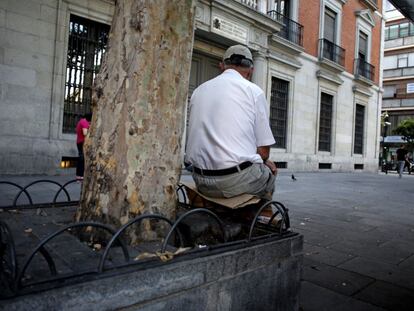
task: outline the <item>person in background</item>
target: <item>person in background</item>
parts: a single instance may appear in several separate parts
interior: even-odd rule
[[[409,175],[410,175],[413,169],[412,159],[412,155],[411,153],[407,153],[407,155],[405,161],[404,170],[406,167]]]
[[[404,169],[406,158],[407,160],[407,150],[406,150],[404,145],[401,145],[399,149],[398,148],[396,152],[397,154],[398,168],[399,178],[402,178],[402,174]]]
[[[84,115],[84,117],[78,121],[77,125],[76,126],[76,130],[77,140],[76,140],[79,158],[78,159],[76,170],[76,178],[79,182],[83,180],[84,172],[84,158],[83,147],[86,135],[88,134],[92,114],[88,114]]]
[[[253,60],[251,52],[246,46],[236,45],[229,48],[224,54],[223,61],[220,65],[223,73],[217,77],[202,84],[193,92],[190,102],[190,109],[186,158],[186,162],[192,165],[193,171],[192,175],[199,192],[208,196],[229,198],[245,193],[252,194],[262,198],[270,200],[274,191],[277,169],[274,163],[269,160],[270,147],[275,142],[269,123],[267,103],[264,93],[258,86],[249,81],[253,72]]]

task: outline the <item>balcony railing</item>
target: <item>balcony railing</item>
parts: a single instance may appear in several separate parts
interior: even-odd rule
[[[237,0],[240,2],[245,5],[250,7],[255,10],[259,9],[258,8],[257,2],[259,1],[255,0]]]
[[[374,81],[375,77],[375,67],[369,63],[363,60],[363,59],[358,58],[354,60],[354,72],[357,77],[360,76],[370,80],[370,81]]]
[[[295,44],[301,46],[303,46],[303,26],[300,24],[292,20],[278,12],[274,10],[267,12],[268,16],[269,16],[273,19],[282,23],[283,27],[281,29],[277,34],[279,36],[294,43]]]
[[[326,39],[320,39],[319,42],[319,53],[320,59],[327,59],[338,64],[343,67],[344,67],[345,57],[345,49],[333,43]]]

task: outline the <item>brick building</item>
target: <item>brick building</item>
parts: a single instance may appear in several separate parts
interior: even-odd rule
[[[255,72],[252,80],[264,90],[269,102],[270,121],[276,141],[270,157],[291,171],[310,171],[329,168],[334,171],[352,171],[356,169],[376,171],[378,162],[379,120],[381,101],[380,88],[381,36],[383,24],[382,0],[197,0],[194,48],[190,79],[190,94],[199,84],[219,74],[218,64],[226,48],[235,43],[246,44],[253,51]],[[0,173],[55,173],[59,168],[62,158],[76,156],[74,125],[81,115],[90,109],[91,86],[106,47],[106,42],[115,0],[16,0],[12,1],[0,1]]]

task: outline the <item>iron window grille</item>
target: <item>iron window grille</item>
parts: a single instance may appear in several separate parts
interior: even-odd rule
[[[94,79],[100,68],[106,48],[107,44],[110,26],[97,22],[73,15],[70,16],[69,33],[65,87],[64,102],[63,133],[74,133],[76,125],[80,118],[84,115],[91,112],[92,88]]]
[[[272,77],[271,93],[270,106],[270,124],[272,132],[276,142],[272,147],[281,148],[286,148],[287,117],[288,110],[289,82],[278,78]]]
[[[365,110],[365,106],[357,104],[356,106],[355,123],[355,127],[354,148],[354,153],[357,154],[362,154],[363,152],[363,139]]]
[[[332,119],[332,110],[333,96],[325,93],[321,93],[320,117],[319,130],[319,146],[318,151],[326,151],[331,152],[331,141]]]

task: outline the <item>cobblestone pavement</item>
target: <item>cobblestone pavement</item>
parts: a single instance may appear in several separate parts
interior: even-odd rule
[[[288,176],[280,176],[275,197],[289,207],[293,230],[303,233],[305,239],[304,252],[304,263],[301,302],[302,310],[411,310],[414,303],[414,176],[405,175],[400,180],[397,174],[335,173],[308,173],[306,174],[295,174],[296,182]]]
[[[277,188],[274,198],[288,206],[293,229],[303,234],[305,239],[303,277],[301,295],[301,309],[305,311],[324,310],[411,310],[414,303],[414,176],[404,175],[401,180],[396,173],[385,174],[351,173],[295,173],[296,180],[291,179],[291,174],[282,171],[277,178]],[[57,185],[47,184],[39,184],[32,187],[33,201],[37,203],[50,201],[58,189]],[[18,177],[0,176],[0,181],[8,180],[24,186],[37,179],[51,179],[62,184],[72,179],[70,176],[26,176]],[[16,194],[16,189],[8,185],[0,185],[0,206],[10,205]],[[68,191],[74,200],[79,193],[81,184],[75,183],[68,186]],[[25,204],[23,194],[19,199],[18,204]],[[183,174],[183,181],[192,178],[187,174]],[[61,193],[60,201],[65,199]]]

